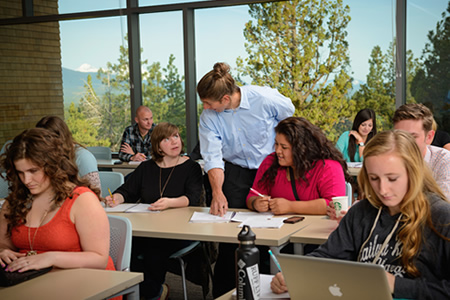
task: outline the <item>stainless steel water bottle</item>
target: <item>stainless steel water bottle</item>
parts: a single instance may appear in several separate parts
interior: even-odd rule
[[[256,237],[249,226],[244,225],[238,236],[239,243],[239,248],[236,249],[235,257],[236,269],[236,292],[238,300],[255,300],[260,298],[260,279],[258,262],[259,264],[259,251],[255,244]]]

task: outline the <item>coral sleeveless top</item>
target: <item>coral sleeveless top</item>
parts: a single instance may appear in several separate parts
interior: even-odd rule
[[[53,218],[47,223],[38,228],[34,227],[30,227],[30,238],[33,249],[39,253],[50,251],[81,252],[82,250],[80,242],[80,238],[77,232],[75,225],[70,218],[70,212],[72,207],[78,196],[86,192],[94,193],[89,188],[85,187],[76,187],[73,192],[72,197],[68,197],[63,203]],[[23,253],[30,251],[30,242],[28,236],[28,227],[23,224],[12,230],[11,239],[13,244]],[[106,270],[115,270],[111,257],[110,256]]]

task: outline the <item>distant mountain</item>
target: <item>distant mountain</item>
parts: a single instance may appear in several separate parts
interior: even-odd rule
[[[92,79],[92,84],[96,92],[99,94],[103,93],[104,90],[100,80],[96,78],[97,74],[96,72],[81,72],[65,68],[62,68],[63,87],[64,97],[64,106],[68,107],[72,101],[77,106],[85,91],[84,86],[86,84],[88,75],[91,75]]]
[[[64,101],[64,106],[68,108],[72,101],[77,105],[85,92],[84,85],[86,84],[88,75],[91,75],[93,86],[98,96],[104,94],[104,88],[99,79],[97,79],[97,72],[81,72],[65,68],[62,68],[63,83]],[[353,87],[350,93],[350,97],[361,87],[359,86],[365,82],[356,79],[353,83]],[[184,88],[184,81],[183,86]]]

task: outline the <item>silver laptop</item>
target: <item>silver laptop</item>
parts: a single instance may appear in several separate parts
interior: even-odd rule
[[[329,299],[338,300],[393,300],[389,287],[385,272],[382,266],[378,265],[340,260],[294,255],[282,254],[277,255],[288,289],[291,299],[323,300]]]

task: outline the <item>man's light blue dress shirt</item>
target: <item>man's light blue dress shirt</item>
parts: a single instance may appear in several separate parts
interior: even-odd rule
[[[224,160],[248,169],[257,169],[265,157],[274,151],[275,127],[282,120],[293,115],[295,109],[290,99],[282,95],[274,88],[256,86],[240,86],[241,96],[240,106],[236,109],[230,109],[219,113],[213,110],[204,110],[201,115],[199,128],[201,153],[205,164],[204,169],[207,173],[210,169],[217,168],[224,169]]]

